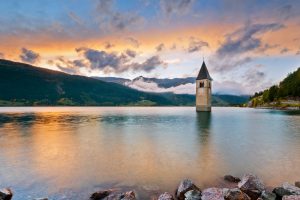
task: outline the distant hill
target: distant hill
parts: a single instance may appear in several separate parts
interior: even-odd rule
[[[250,105],[254,107],[263,105],[266,106],[269,104],[273,105],[278,104],[276,105],[281,106],[283,105],[279,105],[283,102],[289,102],[295,104],[299,104],[300,100],[300,68],[297,69],[297,70],[292,73],[291,73],[282,81],[277,85],[274,85],[269,88],[265,90],[260,92],[256,92],[251,98]]]
[[[236,106],[241,105],[249,101],[249,96],[247,95],[243,95],[239,96],[235,95],[217,94],[213,94],[212,99],[212,105],[217,106]]]
[[[125,83],[131,81],[130,79],[121,78],[117,77],[91,77],[102,81],[115,83],[124,85]]]
[[[37,105],[48,106],[59,105],[82,106],[126,106],[130,105],[135,106],[193,106],[195,103],[195,96],[187,94],[159,93],[152,93],[139,91],[116,83],[102,81],[87,77],[75,75],[70,75],[65,73],[37,67],[22,63],[14,62],[0,59],[0,106],[28,106]],[[241,97],[230,95],[213,95],[213,105],[224,106],[235,105],[243,103],[247,101],[247,97]],[[116,81],[116,78],[110,76],[110,80]]]
[[[94,105],[105,106],[138,105],[181,105],[181,102],[190,103],[185,101],[186,97],[177,94],[175,99],[171,95],[167,98],[159,94],[155,94],[138,91],[115,83],[109,83],[83,76],[71,75],[56,71],[40,68],[25,64],[4,60],[0,60],[0,105]]]

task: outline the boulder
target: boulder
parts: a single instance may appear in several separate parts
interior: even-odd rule
[[[246,193],[252,200],[254,200],[258,199],[261,194],[265,189],[265,185],[263,184],[262,180],[257,177],[257,176],[251,174],[247,174],[243,176],[242,180],[238,183],[238,187],[240,188],[242,192]]]
[[[185,200],[201,200],[201,192],[198,190],[191,190],[185,193]]]
[[[288,196],[283,196],[282,200],[300,200],[300,195],[290,195]]]
[[[106,191],[101,191],[96,194],[100,196],[97,196],[98,200],[136,200],[135,193],[133,191],[129,191],[124,193],[117,192],[109,190],[104,190]],[[106,194],[109,193],[108,195]],[[104,197],[101,197],[102,196]]]
[[[286,182],[287,183],[283,183],[282,187],[290,192],[294,195],[300,195],[300,188]]]
[[[225,180],[229,182],[237,183],[241,181],[241,179],[237,177],[235,177],[231,175],[226,175],[224,176],[224,180]]]
[[[296,181],[298,182],[295,182],[295,186],[299,188],[300,188],[300,181]]]
[[[91,200],[101,200],[110,195],[112,192],[111,190],[102,190],[104,191],[99,191],[92,194],[90,197]]]
[[[170,193],[166,192],[162,194],[158,197],[158,200],[174,200],[174,198]]]
[[[0,200],[11,200],[13,195],[13,192],[8,188],[3,188],[5,189],[1,189],[0,192]]]
[[[282,187],[277,187],[273,189],[273,193],[275,193],[279,200],[280,199],[284,196],[287,195],[292,195],[292,193],[291,192],[287,190]]]
[[[243,193],[240,189],[236,188],[232,189],[231,189],[226,192],[228,193],[226,193],[224,198],[226,199],[224,200],[250,200],[250,198],[247,194]]]
[[[200,192],[202,191],[195,185],[194,184],[191,180],[187,179],[184,179],[186,180],[181,181],[177,189],[175,194],[177,199],[180,200],[184,200],[185,198],[184,194],[189,191],[192,190],[198,190]]]
[[[129,192],[124,192],[126,193],[122,195],[120,199],[121,200],[136,200],[136,196],[134,192],[135,191],[127,191]]]
[[[263,200],[275,200],[276,198],[276,194],[271,192],[265,191],[263,191],[260,198]]]
[[[201,199],[204,200],[224,200],[224,196],[228,191],[228,189],[216,188],[208,188],[202,191],[202,195]]]

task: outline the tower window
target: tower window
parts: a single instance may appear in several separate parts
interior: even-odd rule
[[[204,87],[204,82],[200,82],[199,86],[200,88]]]

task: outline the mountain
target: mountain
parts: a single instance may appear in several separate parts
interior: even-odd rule
[[[126,82],[130,82],[132,80],[128,79],[115,77],[91,77],[102,81],[115,83],[124,85]]]
[[[239,96],[235,95],[217,94],[213,94],[212,97],[212,105],[217,106],[236,106],[241,105],[249,101],[249,96],[247,95],[243,95]]]
[[[188,97],[185,95],[176,95],[172,94],[164,95],[139,91],[119,84],[106,82],[92,78],[82,76],[72,75],[47,69],[35,67],[27,64],[9,61],[7,60],[0,60],[0,105],[87,105],[110,106],[133,105],[189,105],[194,97]]]
[[[107,82],[83,76],[73,75],[38,67],[22,63],[14,62],[0,59],[0,106],[12,106],[53,105],[89,106],[128,106],[126,105],[138,106],[194,106],[195,102],[195,96],[188,94],[176,94],[169,92],[161,93],[145,92],[133,89],[123,85],[122,82],[130,80],[112,77],[106,78]],[[247,96],[221,95],[213,95],[212,100],[212,104],[216,106],[222,106],[237,105],[247,102]],[[164,83],[161,80],[161,84],[167,85],[170,83]],[[176,79],[178,84],[182,80]],[[158,79],[148,79],[151,80],[160,80]],[[114,83],[119,82],[120,84]]]
[[[260,92],[256,92],[251,98],[250,105],[254,107],[263,105],[264,106],[268,106],[269,104],[273,106],[284,106],[286,106],[281,104],[292,104],[296,105],[300,107],[300,68],[297,69],[297,70],[291,73],[283,80],[277,85],[274,85],[269,88],[265,90]],[[285,103],[282,102],[287,102]]]
[[[120,78],[116,77],[93,77],[93,78],[104,81],[108,82],[112,82],[124,85],[141,90],[144,90],[143,86],[154,84],[155,84],[157,88],[166,89],[188,84],[194,84],[196,80],[195,77],[179,78],[172,78],[174,79],[166,78],[151,78],[140,76],[139,76],[135,78],[131,80],[131,79]],[[150,90],[152,89],[154,88],[150,88]],[[145,83],[143,84],[140,83]]]

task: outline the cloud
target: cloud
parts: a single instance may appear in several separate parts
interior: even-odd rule
[[[198,39],[194,37],[190,37],[189,45],[187,49],[188,52],[191,53],[199,51],[204,47],[209,47],[209,44],[206,42]]]
[[[188,13],[192,8],[195,2],[195,0],[171,0],[173,1],[167,0],[160,0],[160,8],[162,12],[165,16],[169,17],[172,15],[184,15]]]
[[[21,52],[20,56],[19,56],[22,61],[25,62],[33,64],[38,62],[40,58],[40,55],[37,53],[31,50],[24,48],[23,49],[22,47]]]
[[[280,53],[283,54],[284,54],[290,51],[288,48],[284,48],[282,49],[281,49]]]
[[[261,38],[258,37],[267,32],[272,32],[280,29],[284,27],[282,24],[275,23],[265,24],[254,24],[248,23],[243,27],[227,35],[225,41],[217,50],[215,54],[212,58],[212,62],[216,71],[231,70],[239,66],[246,64],[252,60],[251,53],[252,52],[261,48],[262,44]]]
[[[266,74],[260,70],[259,71],[259,67],[255,66],[253,68],[253,66],[246,70],[242,75],[239,80],[232,80],[214,81],[213,84],[213,92],[219,94],[231,94],[235,95],[248,94],[246,95],[252,94],[258,91],[260,91],[272,85],[272,83],[268,80],[266,80]]]
[[[271,49],[274,49],[280,46],[281,45],[277,44],[272,45],[267,43],[265,44],[258,49],[258,52],[265,52]]]
[[[122,31],[140,27],[144,21],[144,18],[134,12],[124,12],[126,11],[120,12],[116,10],[116,6],[114,6],[115,2],[114,0],[98,0],[96,7],[97,12],[96,19],[99,25],[100,29],[100,30],[107,31]]]
[[[135,70],[139,70],[142,71],[140,70],[147,72],[149,72],[153,70],[158,66],[167,66],[167,64],[163,61],[161,60],[159,56],[155,55],[156,56],[152,56],[142,63],[132,63],[130,67],[131,67]]]
[[[162,43],[157,46],[155,47],[157,48],[155,48],[157,52],[163,51],[165,49],[165,45]]]
[[[248,69],[242,77],[243,78],[243,82],[244,82],[252,86],[254,86],[258,84],[256,83],[262,82],[263,82],[263,81],[266,76],[267,75],[263,72],[258,70],[257,67],[253,67],[249,69]]]
[[[141,78],[135,79],[132,81],[125,82],[125,85],[132,88],[142,91],[149,92],[154,92],[158,93],[167,92],[171,92],[177,94],[195,94],[195,84],[191,83],[186,84],[182,84],[178,86],[172,87],[167,88],[159,87],[157,83],[152,81],[146,81],[142,76]]]
[[[213,93],[218,94],[230,94],[235,95],[244,94],[248,94],[248,93],[242,85],[242,84],[233,80],[225,80],[221,82],[219,81],[214,81],[212,84],[213,89]]]
[[[115,45],[109,42],[105,42],[104,47],[105,49],[109,49],[115,46]]]
[[[175,43],[170,47],[170,50],[176,50],[177,46]]]
[[[83,47],[81,48],[76,49],[77,52],[83,55],[85,59],[89,62],[89,66],[88,67],[92,70],[102,70],[106,73],[114,72],[119,73],[130,70],[133,71],[142,71],[149,72],[159,66],[166,66],[167,64],[161,60],[159,56],[152,56],[147,59],[143,62],[142,63],[132,62],[131,58],[132,59],[136,54],[134,51],[130,50],[125,51],[125,53],[109,53],[105,51],[101,51],[93,49]]]
[[[4,59],[4,54],[0,52],[0,59]]]
[[[137,54],[136,51],[128,49],[125,51],[125,53],[126,55],[132,58],[135,58]]]
[[[68,15],[75,23],[79,25],[83,25],[84,23],[82,19],[77,15],[73,12],[72,11],[68,13]]]
[[[243,53],[248,52],[257,48],[261,46],[261,39],[256,37],[258,34],[262,34],[267,32],[270,31],[275,31],[280,29],[284,27],[282,24],[273,23],[269,24],[248,24],[242,28],[228,35],[227,34],[226,40],[217,51],[218,56],[230,56],[239,53]]]
[[[48,60],[48,64],[53,65],[54,65],[63,72],[71,74],[80,74],[80,70],[81,68],[85,68],[87,64],[84,60],[69,60],[64,57],[60,56],[53,60]]]
[[[134,47],[137,48],[139,48],[140,44],[140,42],[136,39],[132,37],[129,37],[125,38],[126,41]]]
[[[279,16],[283,18],[285,20],[289,19],[292,15],[292,5],[285,5],[279,8]]]
[[[271,81],[266,79],[266,73],[260,70],[261,66],[253,66],[247,70],[242,77],[241,85],[248,94],[251,94],[269,87],[273,84]]]

